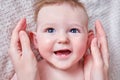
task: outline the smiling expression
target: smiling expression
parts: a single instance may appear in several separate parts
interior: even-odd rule
[[[88,18],[86,13],[82,8],[78,7],[73,8],[68,4],[63,4],[59,5],[52,5],[43,7],[39,12],[37,22],[37,31],[36,35],[37,47],[41,55],[44,59],[55,67],[59,68],[60,69],[65,69],[69,68],[73,65],[74,65],[79,62],[79,61],[83,56],[86,50],[88,35],[87,26],[88,22]]]

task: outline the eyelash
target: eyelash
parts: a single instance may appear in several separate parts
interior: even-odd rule
[[[80,30],[76,28],[72,28],[71,30],[70,28],[70,32],[75,33],[80,33]],[[74,30],[74,31],[73,32],[73,30]]]
[[[44,31],[50,33],[56,32],[55,31],[55,29],[53,28],[48,28]],[[54,30],[54,31],[53,32],[53,30]]]
[[[80,30],[76,28],[71,28],[69,31],[69,32],[74,33],[80,33]],[[49,28],[45,29],[45,32],[50,33],[54,33],[55,31],[55,29],[53,28]]]

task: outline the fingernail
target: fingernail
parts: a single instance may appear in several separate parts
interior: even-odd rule
[[[26,20],[24,21],[23,30],[25,30],[27,25],[26,23]]]

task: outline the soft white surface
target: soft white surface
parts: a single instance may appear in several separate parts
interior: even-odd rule
[[[108,39],[109,46],[110,58],[110,72],[109,70],[110,77],[109,75],[110,80],[119,80],[120,78],[120,42],[120,0],[81,0],[85,5],[87,8],[90,19],[90,22],[89,27],[94,28],[94,22],[96,19],[100,19],[101,20],[107,35]],[[7,51],[9,47],[11,33],[13,29],[19,20],[20,18],[25,17],[27,18],[28,28],[28,30],[35,30],[35,23],[33,17],[33,12],[34,14],[33,7],[32,7],[36,0],[0,0],[0,80],[9,80],[11,76],[12,76],[14,72],[13,67],[9,58],[8,55]]]

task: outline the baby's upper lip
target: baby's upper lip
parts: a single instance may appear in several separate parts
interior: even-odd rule
[[[54,53],[59,52],[67,52],[67,51],[71,53],[72,51],[69,49],[58,49],[60,50],[55,50]]]

